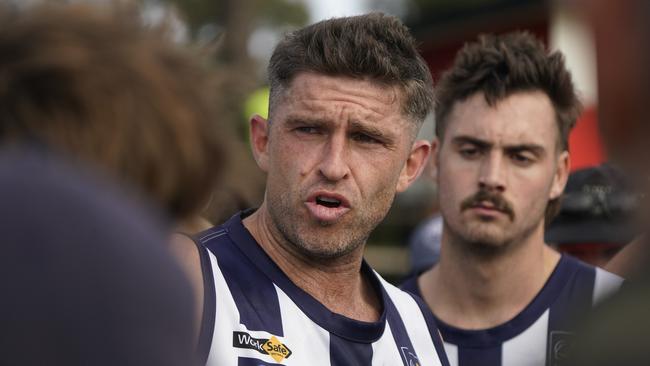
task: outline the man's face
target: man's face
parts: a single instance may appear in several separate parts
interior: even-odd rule
[[[277,99],[269,123],[257,116],[252,122],[253,147],[259,166],[268,173],[265,202],[270,217],[279,234],[302,253],[316,258],[336,258],[353,251],[364,243],[372,229],[384,218],[397,192],[405,189],[419,174],[429,152],[429,146],[425,141],[411,142],[415,127],[401,112],[401,96],[395,88],[383,86],[369,81],[342,77],[333,77],[310,73],[296,75],[289,88]]]
[[[568,153],[557,153],[558,130],[553,107],[548,97],[543,92],[519,92],[505,98],[492,107],[487,104],[482,93],[475,94],[455,104],[448,118],[444,139],[437,147],[438,151],[436,163],[440,206],[448,233],[475,248],[491,251],[507,248],[509,244],[527,237],[537,230],[542,236],[544,212],[549,199],[558,197],[563,190],[568,173]]]

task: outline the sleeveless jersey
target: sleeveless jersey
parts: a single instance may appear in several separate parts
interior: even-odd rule
[[[205,283],[205,301],[199,349],[208,366],[260,366],[264,365],[315,366],[408,366],[449,365],[432,314],[421,300],[387,283],[364,262],[361,271],[371,282],[384,307],[378,322],[362,322],[334,313],[293,283],[261,248],[242,223],[242,214],[237,214],[224,224],[198,234],[195,239],[199,244]]]
[[[590,310],[594,304],[619,288],[623,279],[602,269],[592,266],[564,254],[542,289],[528,306],[511,320],[493,328],[482,330],[465,330],[454,327],[436,319],[441,333],[448,358],[452,366],[529,366],[560,365],[566,357],[574,336],[573,327],[576,318]],[[415,276],[402,283],[401,288],[414,294],[422,296]]]

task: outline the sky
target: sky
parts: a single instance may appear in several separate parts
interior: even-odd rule
[[[366,12],[368,8],[366,0],[303,0],[307,7],[310,13],[310,22],[314,22],[333,17],[340,16],[358,15]]]

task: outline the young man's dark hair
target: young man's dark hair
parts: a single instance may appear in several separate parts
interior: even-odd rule
[[[403,95],[402,105],[403,113],[411,118],[418,129],[433,106],[433,83],[431,75],[425,62],[416,50],[415,41],[401,20],[378,12],[360,16],[325,20],[300,29],[286,36],[277,46],[270,60],[268,70],[271,87],[270,109],[273,110],[278,98],[298,73],[311,72],[332,76],[345,76],[362,79],[367,79],[391,86],[397,86]]]
[[[144,28],[133,8],[106,7],[100,10],[87,6],[49,5],[18,11],[5,7],[0,8],[0,144],[30,141],[96,164],[147,194],[165,208],[174,218],[184,218],[203,206],[212,188],[222,155],[210,77],[195,60],[164,37],[160,31]]]

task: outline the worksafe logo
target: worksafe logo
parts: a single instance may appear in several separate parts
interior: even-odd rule
[[[269,339],[263,338],[255,338],[244,332],[235,331],[233,334],[233,347],[251,349],[258,351],[259,353],[271,356],[276,362],[282,362],[285,358],[289,358],[292,353],[290,349],[279,341],[275,336],[271,336]]]

